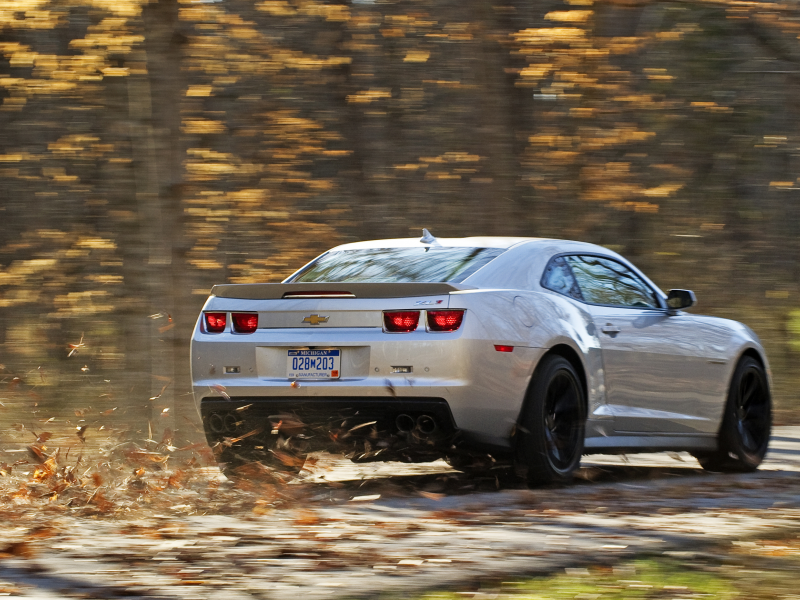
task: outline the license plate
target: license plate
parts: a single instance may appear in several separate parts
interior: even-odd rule
[[[291,379],[338,379],[340,374],[340,349],[328,349],[326,350],[288,350],[287,363],[287,377]]]

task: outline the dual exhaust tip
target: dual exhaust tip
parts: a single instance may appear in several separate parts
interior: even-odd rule
[[[216,434],[229,433],[237,432],[240,422],[233,413],[228,413],[222,414],[218,413],[214,413],[208,417],[208,426],[211,431]]]
[[[415,419],[411,415],[405,414],[399,414],[396,419],[395,424],[398,430],[403,433],[408,433],[416,429],[420,433],[427,435],[432,434],[438,430],[438,425],[434,417],[424,414],[419,416]]]

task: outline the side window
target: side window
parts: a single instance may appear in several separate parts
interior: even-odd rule
[[[545,270],[542,282],[543,287],[578,300],[583,300],[580,290],[570,267],[564,257],[559,256],[550,261]]]
[[[660,305],[652,289],[636,274],[623,264],[611,259],[588,255],[565,256],[567,262],[570,266],[585,301],[596,304],[624,307],[649,308],[658,308]]]

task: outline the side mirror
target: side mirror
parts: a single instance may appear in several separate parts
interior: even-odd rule
[[[667,301],[667,305],[670,310],[678,310],[693,307],[696,303],[696,297],[693,291],[689,290],[673,289],[668,292]]]

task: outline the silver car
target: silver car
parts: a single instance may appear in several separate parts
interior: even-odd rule
[[[513,464],[517,473],[532,483],[568,481],[584,454],[688,451],[710,470],[743,471],[756,469],[766,453],[771,427],[770,375],[765,352],[754,332],[739,322],[683,312],[696,302],[689,290],[663,292],[623,256],[594,244],[548,239],[493,237],[438,239],[426,231],[422,239],[379,240],[341,245],[321,255],[279,284],[215,285],[196,324],[191,346],[193,390],[208,440],[228,473],[252,463],[298,470],[308,452],[323,449],[341,453],[355,461],[425,461],[443,457],[463,471],[491,460]]]

